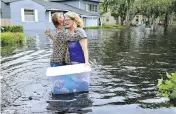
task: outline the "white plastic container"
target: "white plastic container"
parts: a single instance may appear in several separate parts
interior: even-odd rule
[[[91,68],[89,66],[85,66],[85,64],[76,64],[74,65],[69,65],[54,67],[49,67],[47,70],[46,75],[49,79],[51,82],[53,86],[52,87],[53,94],[61,94],[77,92],[89,91],[89,84]]]

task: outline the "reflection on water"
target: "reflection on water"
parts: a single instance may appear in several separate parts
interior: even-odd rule
[[[52,49],[52,44],[49,38],[44,35],[42,31],[26,31],[26,35],[36,37],[36,40],[32,41],[25,46],[21,47],[16,50],[12,50],[9,54],[2,54],[1,60],[2,66],[1,65],[3,79],[1,80],[2,88],[1,86],[2,94],[2,113],[17,114],[29,114],[33,113],[42,114],[53,114],[63,112],[100,114],[98,113],[107,114],[114,114],[118,113],[131,114],[132,111],[135,114],[167,114],[165,113],[176,114],[176,108],[171,105],[166,98],[161,98],[156,96],[157,89],[156,88],[157,79],[161,77],[160,75],[165,75],[165,72],[176,72],[176,38],[175,40],[176,31],[174,28],[164,35],[162,29],[154,32],[144,28],[129,28],[124,30],[110,29],[87,30],[89,41],[90,61],[92,65],[91,79],[89,93],[83,93],[60,96],[55,96],[51,95],[51,85],[45,74],[46,70],[49,65],[49,59]],[[11,49],[5,48],[6,51]]]
[[[50,110],[58,112],[71,112],[84,113],[91,112],[91,109],[83,110],[82,112],[82,108],[90,107],[92,106],[92,102],[88,97],[88,93],[75,93],[75,94],[59,95],[53,95],[53,93],[51,99],[50,99],[46,102],[50,104],[48,105],[47,109]]]

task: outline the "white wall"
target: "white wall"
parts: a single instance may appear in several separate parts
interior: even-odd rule
[[[98,26],[98,22],[99,18],[95,17],[88,17],[84,20],[86,20],[85,25],[86,23],[85,27],[94,26]]]
[[[103,15],[101,18],[102,24],[109,25],[110,25],[113,24],[111,25],[116,24],[116,21],[113,16],[112,17],[110,12],[108,12],[104,14]],[[110,21],[107,21],[107,17],[109,20]]]

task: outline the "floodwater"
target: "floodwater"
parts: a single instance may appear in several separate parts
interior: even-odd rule
[[[92,70],[90,78],[90,86],[89,93],[78,93],[69,95],[55,96],[51,94],[51,85],[45,74],[47,67],[49,67],[49,59],[52,49],[52,44],[48,37],[44,36],[43,31],[25,31],[27,36],[34,36],[35,40],[29,41],[26,46],[11,47],[11,46],[2,48],[1,63],[1,110],[2,114],[49,114],[72,113],[104,114],[176,114],[176,108],[169,102],[167,98],[159,97],[156,96],[157,90],[156,86],[157,82],[157,79],[161,78],[161,75],[165,76],[165,72],[176,72],[176,29],[172,29],[164,34],[162,28],[154,32],[146,28],[129,28],[124,30],[112,29],[101,29],[87,30],[89,41],[90,61],[92,66]]]

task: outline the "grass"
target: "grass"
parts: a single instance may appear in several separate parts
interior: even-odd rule
[[[17,48],[17,50],[21,50],[24,46],[24,44],[20,44],[16,45],[6,45],[2,47],[1,48],[0,46],[1,54],[2,57],[12,55],[10,54],[14,54],[13,53]]]
[[[7,45],[21,44],[24,43],[25,37],[24,33],[18,32],[14,33],[10,32],[5,32],[1,33],[1,44],[2,46]]]
[[[85,29],[98,29],[103,28],[116,29],[121,29],[126,28],[124,26],[117,24],[119,25],[107,25],[99,26],[95,26],[85,27]]]
[[[174,22],[168,25],[170,26],[168,27],[172,28],[176,28],[176,22]]]

